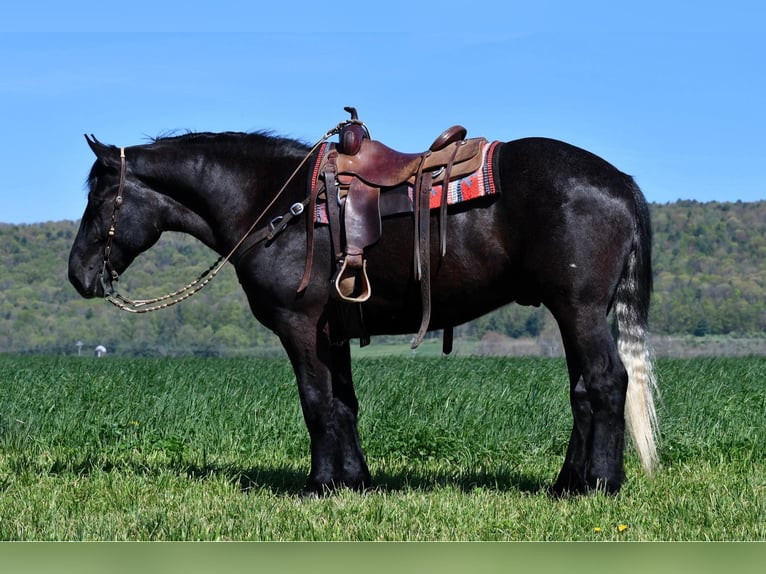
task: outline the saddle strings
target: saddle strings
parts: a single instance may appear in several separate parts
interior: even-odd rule
[[[212,281],[263,219],[314,152],[328,139],[334,135],[338,134],[343,127],[351,123],[361,123],[357,120],[352,119],[341,122],[322,136],[307,153],[270,202],[227,255],[219,257],[208,269],[204,271],[192,282],[168,294],[150,299],[133,300],[116,292],[105,294],[104,298],[110,303],[123,311],[136,314],[146,313],[168,308],[189,298],[200,291]],[[120,190],[124,187],[125,172],[121,170]],[[104,271],[109,263],[109,251],[106,251]],[[113,215],[112,229],[114,229],[116,214]],[[110,245],[113,234],[107,239]]]

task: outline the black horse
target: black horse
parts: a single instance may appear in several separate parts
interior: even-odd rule
[[[558,322],[567,358],[573,428],[563,467],[553,487],[554,492],[618,491],[623,482],[626,420],[645,471],[651,472],[656,463],[654,385],[646,332],[651,286],[651,233],[647,203],[633,180],[597,156],[563,142],[541,138],[527,138],[497,145],[494,182],[499,193],[448,207],[448,246],[444,257],[432,249],[430,329],[451,328],[513,301],[526,305],[546,305]],[[87,140],[97,157],[90,173],[88,202],[69,259],[69,279],[83,297],[105,297],[113,292],[113,280],[142,252],[150,248],[165,230],[187,232],[222,255],[234,251],[231,259],[255,317],[279,336],[293,366],[311,446],[311,467],[305,490],[320,493],[339,486],[364,489],[372,482],[357,430],[358,403],[353,386],[349,339],[361,336],[357,331],[340,332],[333,317],[359,305],[334,301],[330,293],[334,265],[331,230],[325,225],[313,228],[313,264],[308,287],[298,292],[307,262],[307,212],[299,216],[293,206],[307,197],[310,163],[301,163],[311,149],[304,143],[263,133],[193,133],[122,149]],[[367,334],[412,334],[420,323],[423,305],[413,270],[413,228],[411,215],[384,217],[380,239],[366,254],[372,296],[361,307]],[[268,233],[273,218],[290,214],[278,235]],[[620,335],[615,342],[607,316],[613,309]],[[434,212],[430,222],[435,231],[440,223]],[[243,247],[234,249],[247,234],[250,238]]]

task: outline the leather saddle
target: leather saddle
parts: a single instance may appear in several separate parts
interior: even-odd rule
[[[372,138],[365,125],[359,121],[355,108],[346,107],[352,118],[340,128],[339,143],[325,157],[317,172],[324,183],[323,187],[317,186],[311,200],[312,205],[323,188],[327,196],[327,206],[337,265],[332,281],[334,297],[349,303],[363,303],[370,298],[372,291],[366,268],[365,251],[379,240],[382,232],[381,211],[381,193],[385,196],[388,190],[409,186],[413,190],[410,210],[414,215],[414,244],[413,263],[415,280],[420,282],[423,313],[420,329],[413,342],[413,349],[421,342],[427,330],[430,319],[430,196],[434,185],[442,184],[442,196],[439,210],[440,256],[446,254],[446,211],[449,182],[477,171],[482,166],[485,138],[465,139],[468,130],[459,125],[452,126],[437,137],[426,151],[419,153],[401,153]],[[298,291],[302,290],[309,284],[310,260]],[[309,239],[309,257],[311,257],[311,239]],[[445,331],[445,352],[448,346]]]

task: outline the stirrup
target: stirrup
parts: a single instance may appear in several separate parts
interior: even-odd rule
[[[363,260],[361,267],[355,266],[349,266],[349,257],[344,257],[341,262],[339,267],[332,279],[334,290],[334,295],[343,301],[355,303],[361,303],[367,301],[371,294],[371,290],[369,281],[366,270],[366,260]]]

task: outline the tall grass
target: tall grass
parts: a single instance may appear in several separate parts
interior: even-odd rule
[[[766,537],[766,359],[663,360],[657,365],[662,398],[659,404],[661,469],[653,480],[643,475],[633,449],[627,450],[627,481],[621,494],[552,499],[546,493],[562,463],[571,425],[564,362],[559,359],[434,358],[359,358],[354,367],[360,406],[360,432],[376,488],[363,495],[346,491],[315,501],[297,497],[309,467],[308,442],[291,369],[285,360],[205,359],[144,360],[0,356],[0,540],[752,540]]]

